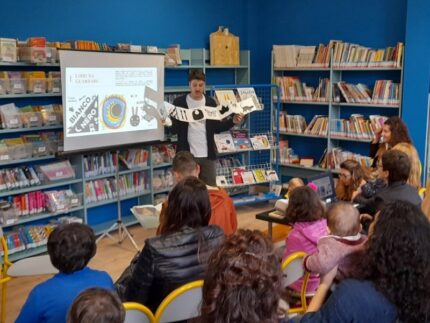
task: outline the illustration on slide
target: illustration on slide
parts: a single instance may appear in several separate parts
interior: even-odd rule
[[[98,99],[98,95],[84,95],[78,99],[73,102],[69,107],[69,111],[68,124],[71,124],[68,128],[68,133],[73,134],[95,132],[99,132],[99,123],[98,118],[99,114]]]
[[[102,105],[102,121],[105,126],[110,129],[117,129],[122,128],[126,119],[126,111],[127,105],[125,100],[122,96],[116,95],[113,95],[106,97]]]
[[[140,117],[138,113],[138,107],[132,107],[132,116],[130,118],[130,122],[131,126],[136,127],[140,124]]]

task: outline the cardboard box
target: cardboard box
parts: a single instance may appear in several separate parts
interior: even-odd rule
[[[239,41],[239,37],[235,36],[229,32],[227,28],[222,29],[221,26],[218,31],[210,34],[210,65],[240,65],[240,56]]]

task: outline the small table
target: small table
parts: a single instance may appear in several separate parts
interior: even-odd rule
[[[268,233],[270,237],[271,239],[272,237],[272,223],[276,223],[285,225],[289,225],[289,224],[285,218],[280,218],[271,216],[268,214],[276,210],[274,209],[267,211],[257,214],[256,215],[256,219],[266,221],[268,222]]]

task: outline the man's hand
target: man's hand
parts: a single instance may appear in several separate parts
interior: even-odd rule
[[[243,120],[244,116],[243,114],[235,114],[233,118],[233,122],[234,124],[238,124]]]

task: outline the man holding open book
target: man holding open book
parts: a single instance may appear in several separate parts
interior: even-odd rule
[[[235,124],[239,124],[244,119],[242,115],[235,114],[232,118],[227,118],[223,120],[204,120],[192,122],[185,122],[172,118],[172,132],[178,135],[177,151],[190,151],[195,157],[200,166],[200,179],[204,181],[207,185],[216,186],[216,171],[215,167],[216,153],[216,148],[214,138],[214,134],[230,130]],[[192,109],[205,106],[216,107],[217,105],[214,99],[205,95],[205,84],[206,80],[205,75],[201,70],[192,70],[189,76],[189,81],[190,93],[179,97],[174,100],[173,105],[181,108]]]

